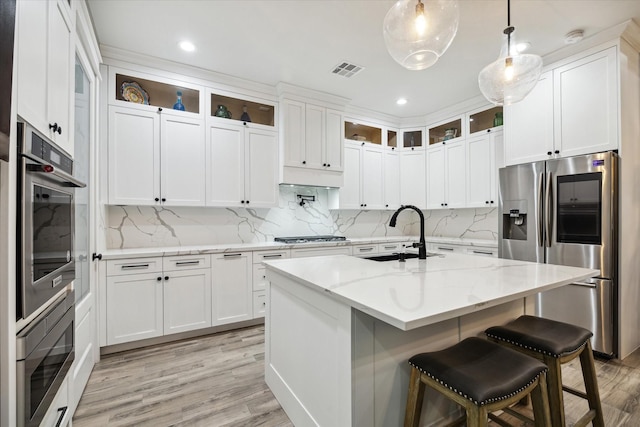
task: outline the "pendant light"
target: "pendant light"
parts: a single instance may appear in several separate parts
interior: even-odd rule
[[[386,46],[392,58],[408,70],[423,70],[433,65],[444,53],[450,45],[457,32],[459,20],[458,0],[424,0],[398,0],[386,14],[383,24],[383,34]]]
[[[542,67],[542,59],[539,55],[517,53],[514,32],[515,28],[511,26],[510,15],[510,0],[507,0],[507,28],[503,31],[504,35],[500,55],[498,59],[484,68],[478,76],[479,87],[486,99],[496,105],[509,105],[521,101],[532,91],[539,79]]]

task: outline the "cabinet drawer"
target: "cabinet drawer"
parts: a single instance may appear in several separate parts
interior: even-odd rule
[[[387,254],[398,253],[402,251],[403,249],[412,247],[412,242],[408,241],[406,242],[394,242],[379,244],[378,247],[379,254]]]
[[[347,246],[341,246],[339,247],[311,248],[305,249],[291,249],[291,258],[311,257],[320,256],[343,255],[352,255],[351,247]]]
[[[352,255],[357,256],[367,256],[373,254],[377,254],[378,252],[378,245],[376,244],[371,244],[369,245],[358,245],[352,246]]]
[[[253,292],[253,318],[260,318],[265,316],[266,306],[266,295],[264,291],[260,291],[256,292]]]
[[[151,258],[134,258],[130,259],[108,260],[107,263],[107,276],[114,276],[131,274],[152,273],[162,272],[162,257],[153,257]]]
[[[463,253],[464,251],[464,247],[456,245],[444,244],[440,244],[434,243],[430,245],[430,246],[433,251],[445,253]]]
[[[290,250],[285,249],[285,250],[260,251],[253,251],[253,263],[256,264],[262,263],[262,261],[265,261],[290,258]]]
[[[497,257],[498,255],[498,250],[497,248],[489,247],[468,247],[465,252],[468,254],[473,255],[482,256]]]
[[[266,273],[266,267],[262,264],[254,264],[253,267],[252,284],[253,282],[253,291],[265,290],[267,281],[265,273]]]
[[[173,271],[187,269],[192,269],[209,268],[211,264],[211,256],[207,254],[205,255],[196,255],[190,256],[184,255],[167,257],[163,258],[163,267],[164,271]]]

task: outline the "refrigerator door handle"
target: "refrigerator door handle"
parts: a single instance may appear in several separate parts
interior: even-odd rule
[[[553,203],[552,180],[552,172],[547,172],[546,180],[545,203],[545,243],[547,247],[551,247],[551,231],[552,225]]]
[[[545,173],[541,172],[539,177],[538,194],[538,210],[537,214],[538,224],[538,246],[543,247],[544,245],[544,228],[545,230],[544,223],[543,215],[544,209],[544,199],[543,190],[544,174]]]

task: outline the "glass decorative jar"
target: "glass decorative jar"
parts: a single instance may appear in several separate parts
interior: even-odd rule
[[[493,127],[502,126],[503,124],[503,113],[501,112],[496,112],[495,115],[493,122]]]

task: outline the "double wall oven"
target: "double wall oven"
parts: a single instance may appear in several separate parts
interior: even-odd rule
[[[75,277],[74,244],[75,218],[74,198],[75,188],[86,186],[73,177],[73,162],[70,156],[27,123],[18,121],[18,209],[16,317],[18,327],[17,342],[17,399],[18,426],[39,426],[57,393],[74,359],[74,333],[75,311],[72,284]],[[65,410],[61,409],[60,420],[64,417]]]

